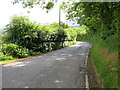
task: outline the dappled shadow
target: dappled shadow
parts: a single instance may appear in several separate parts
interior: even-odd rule
[[[33,56],[24,60],[17,61],[12,63],[5,64],[4,67],[22,67],[28,65],[29,63],[32,64],[34,62],[36,62],[36,60],[40,62],[41,60],[44,61],[42,60],[47,61],[51,60],[54,61],[63,61],[70,57],[74,59],[76,58],[72,56],[74,56],[79,55],[77,56],[85,55],[85,53],[79,51],[83,45],[84,44],[87,42],[78,42],[74,45],[70,45],[72,46],[67,47],[57,50],[53,51],[43,54],[35,56]],[[46,64],[47,67],[52,66],[51,64]]]
[[[21,62],[13,62],[15,63],[10,63],[3,66],[6,67],[10,67],[8,66],[15,67],[20,67],[25,66],[25,63]],[[27,63],[29,63],[28,61]]]
[[[79,78],[81,82],[85,82],[83,80],[84,75],[86,72],[85,68],[84,67],[84,63],[86,52],[87,49],[85,49],[83,43],[76,43],[80,45],[73,45],[69,47],[68,47],[53,51],[43,54],[31,57],[24,60],[14,62],[12,63],[6,64],[3,66],[7,68],[3,68],[4,75],[3,79],[4,78],[3,86],[6,87],[12,86],[13,85],[15,87],[29,88],[34,87],[65,87],[65,85],[66,85],[70,86],[68,84],[72,85],[74,83],[72,82],[77,83],[77,82],[80,83],[76,80]],[[73,85],[73,87],[77,87],[75,86]],[[81,76],[81,77],[78,76],[82,75]],[[9,67],[11,68],[8,68]],[[8,86],[7,85],[8,83]]]

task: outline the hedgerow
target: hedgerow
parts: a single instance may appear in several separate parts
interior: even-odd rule
[[[14,16],[13,18],[12,16],[10,23],[7,25],[6,26],[5,31],[3,36],[3,40],[5,44],[2,45],[2,50],[5,55],[8,55],[13,57],[17,57],[19,58],[28,56],[35,52],[45,52],[61,48],[67,46],[68,46],[75,43],[76,42],[77,32],[72,28],[66,28],[69,26],[65,25],[67,24],[61,23],[61,27],[58,23],[53,23],[49,25],[43,25],[45,26],[35,23],[36,22],[31,22],[27,17],[23,16]]]
[[[4,54],[5,55],[15,57],[22,58],[20,57],[25,57],[29,56],[29,50],[25,48],[24,48],[21,46],[19,46],[15,44],[9,43],[11,44],[3,44],[2,47],[2,51]]]

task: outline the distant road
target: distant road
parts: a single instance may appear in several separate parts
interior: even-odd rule
[[[90,43],[86,42],[77,42],[76,44],[68,47],[53,51],[52,51],[48,53],[37,56],[32,57],[24,60],[11,63],[3,65],[2,70],[2,84],[3,88],[85,88],[85,76],[87,73],[87,67],[85,64],[85,59],[89,49],[90,45]]]

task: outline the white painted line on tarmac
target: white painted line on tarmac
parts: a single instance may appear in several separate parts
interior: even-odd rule
[[[88,76],[89,75],[85,75],[85,79],[86,85],[86,90],[90,90],[89,87]]]
[[[87,65],[88,54],[87,52],[85,63],[86,67]]]
[[[86,73],[85,78],[85,82],[86,88],[85,86],[86,90],[90,90],[89,83],[88,75]],[[85,64],[87,67],[88,62],[88,58],[90,51],[90,50],[92,46],[93,45],[91,45],[88,52],[86,56]]]

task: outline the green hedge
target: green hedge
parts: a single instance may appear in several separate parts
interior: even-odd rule
[[[57,49],[68,46],[75,43],[76,41],[77,34],[76,31],[72,28],[66,28],[69,26],[65,25],[67,24],[61,23],[61,27],[58,23],[53,23],[49,25],[43,25],[45,26],[35,23],[36,22],[31,22],[27,17],[23,16],[14,16],[13,18],[12,16],[10,23],[7,25],[6,26],[5,31],[3,37],[3,41],[7,44],[3,44],[3,46],[2,50],[5,55],[7,55],[15,57],[20,57],[18,58],[29,56],[30,52],[45,52]]]
[[[11,44],[3,44],[2,47],[2,51],[4,54],[5,55],[9,56],[16,57],[20,58],[29,56],[29,50],[26,48],[21,47],[23,46],[19,46],[15,44],[9,43]]]

